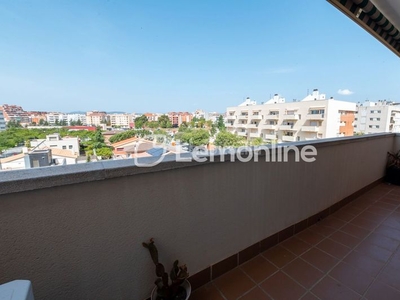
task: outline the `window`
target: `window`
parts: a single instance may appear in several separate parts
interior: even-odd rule
[[[73,146],[71,145],[68,146],[69,149],[73,149]]]
[[[62,149],[66,149],[66,146],[62,146]]]

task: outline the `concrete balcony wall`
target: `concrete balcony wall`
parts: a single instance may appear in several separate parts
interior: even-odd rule
[[[133,166],[133,160],[111,161],[78,165],[5,172],[0,172],[0,283],[16,279],[31,279],[36,299],[143,299],[149,296],[155,279],[154,268],[147,251],[140,243],[154,236],[159,247],[160,259],[169,269],[175,258],[187,264],[191,275],[240,251],[257,242],[330,206],[382,177],[384,173],[387,151],[399,150],[400,140],[393,134],[374,135],[308,142],[317,148],[318,154],[314,163],[295,162],[292,150],[287,163],[268,163],[261,156],[259,162],[240,162],[188,163],[166,162],[151,168],[141,168]],[[292,144],[302,147],[306,142]]]

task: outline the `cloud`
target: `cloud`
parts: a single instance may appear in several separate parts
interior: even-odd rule
[[[348,89],[339,89],[338,92],[338,94],[347,96],[350,95],[354,94],[354,92]]]

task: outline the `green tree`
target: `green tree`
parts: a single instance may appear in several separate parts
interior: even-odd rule
[[[261,137],[257,137],[259,138],[252,139],[249,144],[252,146],[258,146],[267,144]]]
[[[226,130],[226,129],[223,116],[221,115],[217,118],[216,123],[216,127],[217,127],[219,131],[223,131]]]
[[[238,147],[243,146],[247,143],[245,139],[227,131],[222,131],[217,134],[214,144],[217,146],[222,147]]]
[[[144,115],[141,116],[136,118],[135,121],[135,128],[143,128],[148,121],[148,118]]]
[[[6,127],[11,129],[12,128],[22,128],[22,124],[21,126],[20,121],[10,120],[6,125]]]
[[[161,115],[158,119],[158,123],[159,123],[161,128],[172,128],[172,123],[167,115]]]

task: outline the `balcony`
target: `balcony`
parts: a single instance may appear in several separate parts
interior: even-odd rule
[[[255,120],[262,120],[263,118],[263,116],[261,115],[252,115],[250,118],[250,119]]]
[[[233,123],[228,122],[223,124],[225,124],[225,127],[234,127]]]
[[[317,126],[303,126],[301,129],[302,131],[307,132],[317,132],[319,131],[319,127]]]
[[[324,120],[325,118],[325,114],[307,114],[307,117],[306,115],[307,120]]]
[[[258,128],[258,124],[247,124],[247,126],[245,127],[250,128]]]
[[[279,128],[279,130],[290,130],[288,131],[295,130],[293,129],[294,125],[280,125]]]
[[[260,133],[256,132],[250,132],[250,134],[249,134],[251,138],[259,138],[260,137]]]
[[[297,114],[284,114],[283,117],[284,120],[297,120],[295,121],[299,120],[299,115]]]
[[[243,119],[247,120],[249,116],[247,115],[240,115],[236,117],[238,118],[236,119],[240,119],[243,120]]]
[[[237,119],[237,116],[233,115],[228,115],[227,118],[229,120],[233,120]]]
[[[292,142],[296,141],[296,137],[294,136],[289,136],[285,135],[283,136],[282,137],[282,141],[291,142]]]
[[[0,231],[2,239],[0,246],[0,283],[19,278],[32,280],[35,299],[146,299],[150,294],[155,278],[153,265],[141,242],[153,236],[157,240],[162,261],[169,267],[176,258],[188,265],[194,292],[190,300],[237,299],[246,293],[247,299],[296,299],[313,296],[323,300],[338,294],[337,299],[399,299],[400,188],[379,183],[384,174],[387,152],[399,150],[400,137],[392,133],[307,142],[318,150],[315,163],[294,162],[294,152],[289,152],[288,162],[276,163],[264,162],[276,154],[260,155],[258,163],[226,162],[175,162],[168,155],[163,162],[150,168],[137,167],[133,159],[0,172]],[[293,143],[301,149],[305,142]]]
[[[276,140],[277,138],[276,134],[264,134],[264,139],[269,140]]]
[[[247,137],[247,132],[245,131],[241,131],[237,132],[237,134],[238,136]]]
[[[278,120],[279,119],[279,115],[267,115],[266,114],[265,119],[270,120]]]
[[[277,129],[277,125],[265,124],[263,124],[262,127],[264,129],[272,130],[276,130]]]

